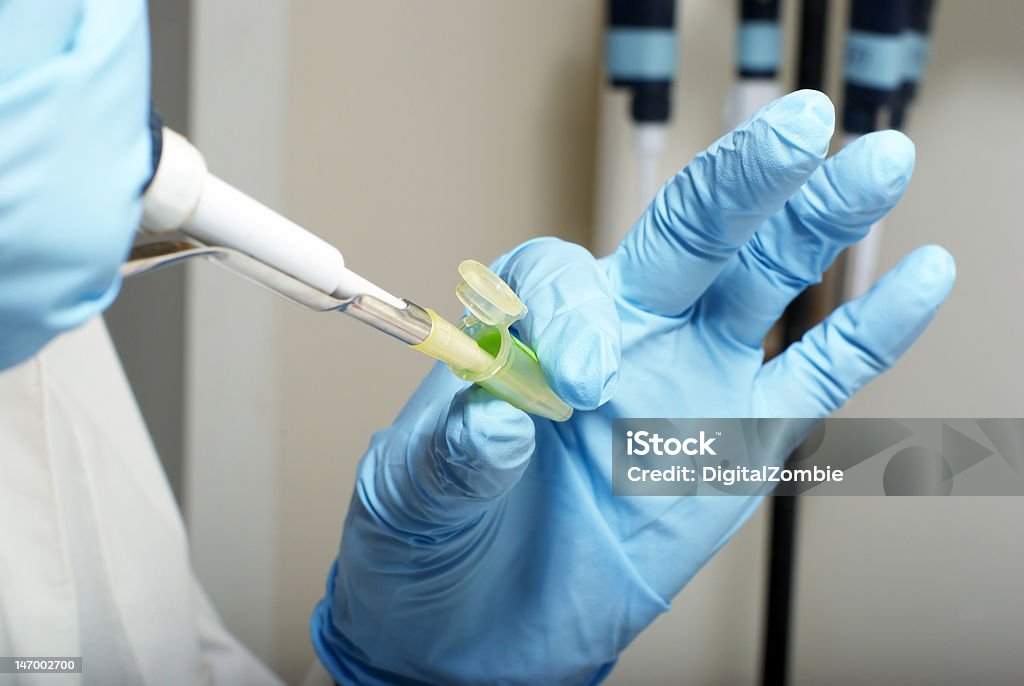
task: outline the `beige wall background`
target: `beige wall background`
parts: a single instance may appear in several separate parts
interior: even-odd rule
[[[285,204],[293,218],[340,246],[351,268],[454,317],[462,310],[454,296],[458,262],[471,255],[485,262],[534,235],[553,232],[577,241],[586,237],[590,221],[600,4],[588,1],[484,3],[329,2],[292,3],[290,15],[289,119]],[[281,530],[294,533],[281,539],[279,609],[285,674],[296,675],[310,659],[306,627],[308,611],[321,595],[326,572],[336,551],[355,466],[374,430],[387,426],[430,365],[429,361],[353,322],[291,311],[284,314],[285,469],[281,470]]]
[[[350,266],[393,289],[455,316],[454,267],[466,256],[487,260],[532,236],[546,233],[584,241],[593,222],[596,149],[599,135],[622,167],[622,194],[632,194],[624,102],[600,94],[601,3],[588,0],[495,2],[491,1],[197,2],[193,74],[201,78],[192,122],[214,168],[342,248]],[[190,331],[191,367],[188,512],[197,568],[230,626],[291,683],[299,679],[312,659],[305,623],[334,556],[356,464],[373,431],[388,424],[429,364],[349,320],[307,313],[201,275],[189,285],[202,315]],[[1022,343],[1024,332],[1016,296],[1024,291],[1017,197],[1024,144],[1018,126],[1024,107],[1024,50],[1018,41],[1024,6],[1015,0],[945,1],[939,11],[931,72],[908,129],[918,145],[918,169],[909,195],[891,219],[883,248],[886,266],[919,243],[941,242],[957,257],[961,280],[934,327],[895,371],[866,390],[848,409],[850,414],[892,416],[1024,416]],[[795,681],[816,684],[843,673],[845,682],[997,682],[1024,675],[1024,599],[1018,587],[1024,571],[1024,507],[1018,499],[881,500],[876,499],[804,500],[798,580]],[[608,683],[755,683],[758,675],[765,559],[765,517],[760,512],[678,598],[674,607],[628,650]],[[685,0],[682,16],[682,62],[666,177],[720,134],[720,111],[731,73],[733,2]],[[259,568],[253,579],[239,586],[238,555]],[[637,210],[626,199],[617,205],[627,225]],[[254,307],[252,317],[216,314]],[[835,29],[844,21],[845,3],[838,3]],[[240,31],[231,13],[249,16]],[[252,400],[275,392],[273,404]],[[224,409],[239,402],[251,412]]]

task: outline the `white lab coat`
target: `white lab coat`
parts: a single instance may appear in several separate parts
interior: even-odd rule
[[[192,573],[183,522],[102,321],[98,319],[79,330],[61,337],[32,359],[0,376],[0,656],[83,656],[82,675],[0,675],[0,685],[15,684],[176,684],[261,685],[281,682],[226,631]]]

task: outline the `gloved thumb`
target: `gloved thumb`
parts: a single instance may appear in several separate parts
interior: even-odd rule
[[[466,387],[453,393],[453,386],[460,384],[443,365],[438,363],[403,411],[395,425],[375,436],[368,453],[360,465],[356,490],[357,502],[372,521],[383,522],[391,533],[402,539],[436,543],[448,539],[476,520],[520,480],[534,451],[534,423],[528,415],[476,386]]]
[[[472,386],[457,393],[452,401],[447,416],[441,417],[432,450],[435,496],[448,501],[451,508],[474,510],[479,505],[499,498],[517,483],[525,470],[533,453],[535,436],[533,421],[526,413],[495,397],[480,387]]]

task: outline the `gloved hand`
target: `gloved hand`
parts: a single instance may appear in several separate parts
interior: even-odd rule
[[[126,255],[141,215],[140,194],[152,167],[148,126],[149,100],[149,56],[145,0],[8,0],[0,3],[0,193],[0,370],[26,359],[58,333],[81,324],[107,307],[119,289],[118,267]]]
[[[939,247],[925,247],[911,254],[865,296],[842,307],[776,359],[764,365],[761,340],[792,299],[825,270],[840,250],[859,239],[901,197],[914,163],[914,146],[896,131],[866,135],[823,164],[835,121],[832,105],[824,95],[806,90],[781,98],[700,155],[664,187],[614,255],[596,262],[582,247],[551,239],[530,241],[496,262],[495,269],[530,307],[517,333],[536,350],[553,389],[578,410],[564,425],[533,418],[475,388],[467,388],[440,365],[431,372],[391,427],[375,435],[361,467],[327,594],[312,618],[312,636],[320,658],[340,683],[596,684],[634,637],[670,606],[669,602],[758,506],[757,497],[614,497],[610,485],[610,422],[615,417],[825,417],[895,361],[926,327],[955,280],[953,259]]]

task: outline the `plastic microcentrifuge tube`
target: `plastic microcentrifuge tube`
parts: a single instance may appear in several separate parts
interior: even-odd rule
[[[432,329],[428,339],[411,347],[445,362],[457,377],[481,386],[497,397],[529,413],[557,421],[565,421],[571,417],[573,410],[557,396],[547,383],[535,353],[510,333],[509,328],[526,314],[527,307],[505,282],[484,265],[473,260],[466,260],[458,267],[462,279],[455,292],[470,313],[456,327],[431,310],[424,308],[432,320]]]

